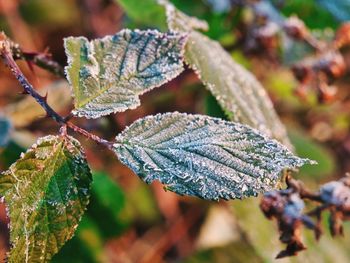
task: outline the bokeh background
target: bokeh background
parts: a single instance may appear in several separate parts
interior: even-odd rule
[[[259,209],[259,198],[229,201],[209,202],[193,198],[182,197],[170,192],[165,192],[160,184],[146,185],[126,167],[120,164],[112,153],[76,134],[84,146],[89,163],[94,173],[91,201],[75,235],[54,258],[52,262],[189,262],[275,262],[274,257],[283,247],[278,238],[276,223],[266,220]],[[304,181],[309,188],[316,190],[320,184],[339,178],[350,170],[350,119],[349,50],[345,47],[341,49],[346,65],[346,73],[333,84],[338,88],[335,97],[329,103],[318,103],[316,91],[310,88],[306,97],[302,99],[294,93],[299,84],[291,70],[291,65],[308,56],[314,56],[314,51],[307,44],[287,39],[283,32],[278,31],[266,45],[258,44],[250,32],[257,26],[254,11],[242,0],[173,0],[174,5],[186,13],[206,20],[210,28],[206,34],[221,43],[235,60],[254,73],[267,89],[296,149],[297,155],[318,161],[318,166],[304,166],[295,177]],[[47,49],[63,67],[66,63],[62,38],[69,36],[85,36],[91,39],[115,33],[123,28],[166,28],[159,25],[157,16],[145,18],[124,11],[118,0],[0,0],[0,28],[27,52],[43,52]],[[74,121],[86,129],[110,140],[127,126],[140,117],[161,112],[175,111],[206,114],[226,119],[224,112],[190,69],[186,69],[180,76],[162,87],[149,92],[141,97],[142,107],[96,120],[74,119]],[[0,65],[0,131],[11,130],[9,138],[0,137],[0,169],[4,170],[39,137],[51,133],[57,133],[58,125],[46,117],[33,100],[20,94],[21,88],[5,66]],[[350,0],[273,0],[266,1],[267,11],[281,20],[294,14],[304,21],[315,38],[327,41],[333,38],[337,29],[350,18]],[[345,223],[345,237],[331,238],[326,228],[327,214],[324,218],[325,233],[318,243],[307,229],[303,234],[308,249],[296,257],[284,259],[278,262],[350,262],[350,225]],[[62,114],[68,114],[72,107],[70,89],[65,81],[35,66],[31,70],[26,62],[18,61],[20,66],[38,91],[44,94],[48,89],[49,103]],[[2,259],[9,245],[6,213],[2,203],[0,215],[0,250]],[[139,0],[141,8],[147,8],[147,1]]]

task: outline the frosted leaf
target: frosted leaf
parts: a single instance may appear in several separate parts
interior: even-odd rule
[[[96,39],[89,42],[85,37],[70,37],[65,39],[65,48],[68,59],[66,70],[67,77],[72,87],[75,99],[75,109],[73,113],[78,116],[90,118],[96,118],[113,113],[135,108],[140,104],[139,96],[144,93],[169,81],[183,71],[183,64],[182,60],[184,45],[186,39],[185,35],[177,33],[160,33],[156,31],[123,30],[113,36],[107,36],[101,39]]]
[[[185,49],[185,62],[194,70],[205,85],[216,98],[220,105],[228,115],[231,120],[246,124],[261,131],[270,137],[278,140],[291,149],[293,148],[288,138],[285,128],[279,119],[274,109],[273,105],[264,88],[254,76],[254,75],[235,62],[228,52],[226,52],[217,41],[212,40],[200,33],[191,29],[196,29],[199,27],[190,22],[190,18],[178,10],[171,4],[164,0],[160,2],[165,5],[168,21],[168,25],[171,30],[188,33],[188,40]],[[192,25],[186,27],[183,25]]]
[[[216,98],[219,103],[232,120],[241,122],[259,130],[267,135],[280,141],[289,147],[291,147],[286,131],[283,125],[280,121],[275,111],[272,103],[265,90],[253,75],[233,60],[229,54],[216,42],[198,32],[191,32],[189,39],[189,43],[186,50],[186,62],[194,69],[206,86]]]
[[[212,200],[241,198],[249,196],[254,196],[261,192],[268,191],[274,187],[282,169],[299,167],[310,160],[297,158],[284,146],[276,141],[269,139],[256,130],[244,125],[202,115],[192,115],[176,112],[151,116],[138,120],[116,137],[115,151],[119,159],[130,168],[143,180],[147,183],[157,180],[164,184],[168,189],[182,195],[190,195]]]
[[[24,155],[5,172],[0,175],[0,195],[4,196],[10,221],[10,236],[11,248],[7,258],[7,262],[48,262],[53,256],[73,234],[88,203],[90,188],[92,177],[84,155],[79,142],[70,137],[48,136],[39,139]]]

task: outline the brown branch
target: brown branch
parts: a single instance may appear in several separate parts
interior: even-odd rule
[[[47,98],[41,95],[34,89],[16,63],[12,54],[11,46],[11,42],[9,42],[3,32],[0,36],[0,54],[4,62],[10,69],[13,74],[19,82],[24,89],[24,93],[32,96],[45,111],[48,117],[52,118],[55,121],[62,126],[66,125],[66,126],[88,138],[111,149],[113,148],[113,143],[103,139],[83,129],[68,121],[69,118],[65,118],[58,114],[47,102]]]

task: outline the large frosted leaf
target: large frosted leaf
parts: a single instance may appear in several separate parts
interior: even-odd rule
[[[120,112],[130,109],[136,108],[140,104],[139,95],[163,84],[175,77],[182,72],[183,68],[182,58],[185,39],[184,35],[177,33],[167,33],[163,34],[156,31],[124,30],[113,36],[107,36],[101,39],[97,39],[90,42],[85,37],[70,37],[65,39],[65,47],[68,58],[68,65],[66,68],[66,73],[73,90],[75,98],[75,110],[72,112],[76,115],[90,118],[95,118],[115,112]]]
[[[275,111],[272,103],[263,87],[254,76],[240,65],[234,61],[230,54],[225,51],[218,42],[212,40],[193,29],[206,29],[205,22],[189,17],[178,10],[171,4],[164,0],[159,2],[165,5],[168,21],[168,25],[171,30],[189,33],[187,44],[185,48],[185,62],[192,68],[193,68],[205,85],[216,98],[231,120],[241,122],[259,130],[267,135],[280,141],[290,148],[292,148],[283,125],[280,121]]]
[[[165,184],[167,189],[183,195],[190,195],[213,200],[220,199],[241,198],[247,196],[254,196],[258,193],[270,190],[276,183],[282,169],[302,166],[308,160],[299,158],[293,155],[286,147],[274,140],[269,139],[256,130],[244,125],[202,115],[190,115],[176,112],[151,116],[138,120],[116,137],[115,151],[120,160],[130,168],[147,183],[157,180]]]
[[[8,262],[47,262],[63,245],[66,241],[72,237],[80,219],[88,203],[91,179],[91,173],[79,143],[71,137],[48,136],[42,138],[5,172],[0,175],[0,195],[4,197],[7,206],[10,223],[10,235],[11,247],[8,257]]]

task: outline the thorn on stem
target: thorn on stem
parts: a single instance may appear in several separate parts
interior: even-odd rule
[[[18,94],[25,95],[29,95],[29,93],[25,90],[22,91]]]
[[[48,97],[48,89],[43,97],[43,99],[47,104]]]

